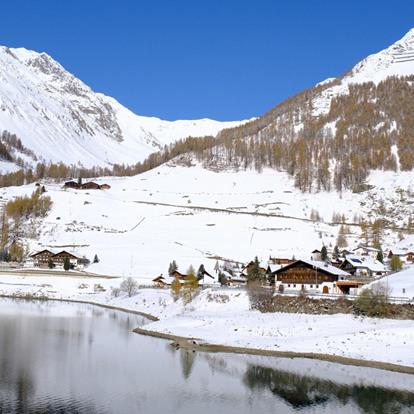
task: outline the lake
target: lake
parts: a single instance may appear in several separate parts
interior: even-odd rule
[[[199,353],[175,349],[169,345],[169,341],[138,335],[130,331],[148,322],[143,317],[90,305],[50,301],[33,301],[0,299],[0,413],[176,413],[319,413],[414,413],[414,375],[392,373],[377,369],[347,366],[322,361],[225,354]]]

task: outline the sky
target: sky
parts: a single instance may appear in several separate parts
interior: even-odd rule
[[[414,26],[414,2],[409,0],[358,0],[337,1],[311,0],[284,1],[260,0],[251,1],[243,0],[175,0],[14,0],[1,3],[0,44],[11,47],[19,47],[46,52],[96,91],[112,96],[136,113],[170,120],[208,118],[223,120],[239,120],[261,115],[285,99],[324,79],[342,74],[363,58],[392,44]]]

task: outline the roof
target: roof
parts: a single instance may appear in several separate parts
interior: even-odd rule
[[[375,252],[380,252],[380,249],[378,249],[371,247],[360,245],[356,248],[352,250],[354,251],[360,249],[362,249],[366,251]]]
[[[274,264],[269,264],[268,266],[268,270],[269,268],[271,273],[272,273],[278,270],[282,267],[282,265]]]
[[[385,272],[386,270],[384,264],[377,260],[372,259],[368,257],[360,258],[362,257],[356,256],[346,255],[345,260],[353,266],[357,268],[366,268],[374,272]]]
[[[42,250],[38,252],[31,254],[30,257],[34,257],[40,254],[48,252],[49,253],[52,255],[53,255],[55,254],[51,251],[47,249],[43,249],[45,250]]]
[[[78,257],[73,254],[68,252],[64,250],[61,251],[55,254],[53,254],[54,257],[62,254],[65,254],[72,257],[73,258],[78,259]]]
[[[301,259],[282,267],[278,270],[274,272],[276,274],[286,270],[289,268],[294,267],[294,265],[300,262],[304,263],[318,270],[338,276],[343,276],[348,277],[351,275],[343,270],[322,261],[309,260],[303,259]]]

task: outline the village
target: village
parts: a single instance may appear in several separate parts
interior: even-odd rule
[[[161,274],[151,280],[154,287],[163,288],[170,288],[175,282],[184,285],[195,279],[197,286],[208,287],[243,287],[253,283],[272,288],[278,293],[295,294],[348,295],[355,296],[359,294],[363,286],[390,274],[399,271],[404,267],[414,263],[414,251],[389,250],[384,256],[382,250],[360,244],[356,249],[339,251],[337,248],[331,252],[324,246],[311,252],[309,259],[301,258],[293,258],[269,257],[267,261],[261,261],[257,257],[245,264],[224,260],[217,260],[214,269],[207,269],[204,264],[200,265],[197,271],[191,266],[185,273],[180,271],[174,260],[171,264],[166,275]],[[99,262],[98,254],[91,260],[79,254],[63,250],[56,252],[46,249],[29,254],[24,264],[24,268],[51,269],[83,272],[91,262],[95,263]],[[405,292],[393,292],[394,296],[404,296]]]

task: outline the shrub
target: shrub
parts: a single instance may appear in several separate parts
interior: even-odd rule
[[[380,317],[389,315],[390,311],[390,307],[388,301],[390,291],[384,283],[378,283],[372,286],[374,287],[364,289],[354,301],[353,305],[354,313],[369,316]]]
[[[393,255],[391,259],[390,266],[392,271],[397,272],[401,270],[403,266],[403,264],[399,256],[395,255]]]
[[[120,293],[121,293],[121,289],[116,287],[111,287],[111,295],[116,298],[119,297]]]
[[[69,257],[67,255],[65,258],[64,256],[64,260],[63,267],[66,272],[67,271],[69,270],[71,266]]]
[[[130,277],[124,279],[123,280],[120,285],[120,290],[128,294],[129,297],[133,296],[137,291],[138,287],[138,283],[137,282],[134,278]]]

